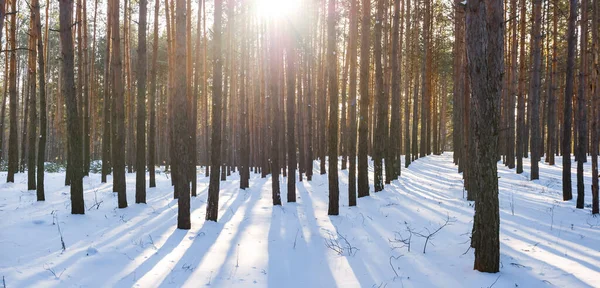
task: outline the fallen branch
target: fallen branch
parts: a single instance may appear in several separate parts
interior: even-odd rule
[[[434,231],[432,232],[427,228],[423,228],[427,231],[426,235],[425,233],[417,232],[413,232],[416,236],[420,237],[425,238],[425,242],[423,250],[423,254],[427,253],[426,252],[426,249],[428,242],[434,238],[436,234],[440,231],[445,227],[451,225],[455,220],[450,218],[448,215],[444,223],[438,228]]]
[[[389,264],[396,276],[396,277],[400,277],[399,276],[392,262],[392,260],[397,260],[404,255],[400,255],[398,256],[390,256],[389,260]]]

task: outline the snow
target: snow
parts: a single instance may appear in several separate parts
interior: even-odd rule
[[[129,208],[117,209],[117,197],[111,190],[111,184],[100,184],[100,175],[94,174],[84,179],[86,215],[70,215],[69,189],[63,186],[64,172],[46,174],[46,202],[36,202],[35,191],[26,191],[26,174],[16,174],[16,183],[0,183],[0,273],[7,287],[359,287],[600,287],[600,218],[591,217],[590,207],[575,210],[575,200],[562,202],[561,165],[550,166],[540,162],[540,180],[528,181],[529,160],[525,158],[525,172],[519,176],[499,163],[501,234],[501,272],[496,274],[480,273],[472,269],[474,255],[469,246],[473,210],[472,203],[464,198],[461,176],[452,163],[452,154],[447,152],[440,156],[429,156],[412,163],[408,169],[403,169],[401,179],[385,186],[385,190],[358,200],[358,207],[347,207],[347,170],[340,171],[340,216],[327,216],[327,176],[318,174],[318,162],[314,162],[315,174],[312,182],[297,182],[298,202],[273,207],[271,197],[271,177],[263,179],[251,173],[250,190],[239,190],[239,178],[236,173],[221,183],[219,222],[204,222],[208,182],[203,173],[198,175],[198,197],[191,199],[192,230],[176,230],[177,206],[166,174],[157,174],[157,187],[148,189],[148,204],[134,204],[135,174],[127,174]],[[586,204],[591,203],[589,161],[585,164]],[[416,235],[435,231],[449,219],[450,223],[430,238],[424,255],[425,238]],[[407,238],[413,230],[410,250],[399,240]],[[62,250],[58,226],[62,232],[66,250]],[[286,199],[285,187],[282,191],[282,201]],[[577,179],[573,168],[574,188]],[[6,173],[0,173],[0,179],[5,179]]]

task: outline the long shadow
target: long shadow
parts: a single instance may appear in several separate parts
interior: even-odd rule
[[[180,286],[184,284],[188,278],[182,277],[183,278],[175,277],[178,272],[186,273],[191,270],[190,277],[199,270],[195,270],[203,261],[210,249],[214,245],[221,234],[224,228],[234,216],[241,205],[241,202],[245,201],[244,192],[239,190],[235,185],[229,185],[220,191],[232,190],[232,194],[233,201],[226,201],[228,207],[222,206],[220,211],[224,211],[216,224],[211,221],[204,221],[202,227],[195,232],[195,236],[191,236],[191,243],[185,250],[177,262],[172,267],[169,282],[164,282],[168,279],[165,277],[158,286],[164,286],[173,285]]]
[[[223,279],[230,280],[235,276],[239,268],[241,267],[237,261],[228,268],[224,266],[231,262],[232,262],[235,254],[239,257],[240,250],[243,251],[247,248],[240,245],[241,239],[245,234],[246,230],[254,223],[261,223],[253,218],[260,216],[252,212],[259,200],[263,199],[261,193],[267,182],[266,179],[259,178],[255,183],[253,183],[247,192],[251,195],[244,204],[244,209],[241,220],[236,231],[231,240],[228,241],[230,245],[224,260],[216,271],[218,271],[216,275],[212,277],[211,284],[217,286],[228,286],[224,283],[220,284]],[[245,279],[240,279],[240,281],[245,281]],[[243,267],[242,269],[247,268],[249,267]],[[227,278],[224,277],[228,274]]]
[[[336,281],[325,257],[327,252],[320,236],[319,228],[313,206],[312,198],[305,186],[312,182],[297,183],[298,202],[296,206],[296,215],[289,215],[291,209],[284,210],[276,208],[272,210],[272,221],[269,229],[268,282],[268,287],[284,287],[290,283],[298,283],[300,287],[337,287]],[[302,228],[298,232],[297,227],[282,227],[285,216],[290,217],[296,217]],[[282,257],[282,253],[286,253],[291,251],[298,256]],[[302,223],[300,217],[305,218],[306,223]],[[292,247],[296,239],[296,250]],[[292,279],[297,282],[288,282]]]
[[[593,283],[586,283],[574,275],[562,269],[533,257],[532,256],[521,251],[519,251],[501,242],[501,254],[511,259],[511,262],[504,262],[502,270],[503,270],[505,274],[519,277],[514,280],[520,280],[526,283],[532,283],[532,280],[540,281],[539,287],[545,286],[545,284],[549,284],[553,286],[564,287],[589,287]],[[557,271],[556,273],[564,284],[568,283],[568,286],[563,286],[559,284],[549,282],[545,283],[539,280],[540,272],[544,276],[543,269],[547,266]],[[529,262],[533,262],[535,264],[530,266],[523,266]],[[524,274],[529,276],[532,279],[527,279],[523,276]],[[518,273],[509,273],[514,270],[518,270]],[[542,271],[535,271],[536,269]]]

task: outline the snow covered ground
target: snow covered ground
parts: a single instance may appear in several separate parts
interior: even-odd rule
[[[358,207],[347,207],[347,171],[340,171],[340,216],[327,216],[327,176],[318,174],[316,161],[313,182],[297,182],[298,202],[275,207],[271,203],[271,178],[262,179],[256,174],[251,175],[250,189],[240,191],[237,173],[221,183],[219,219],[218,223],[204,221],[208,179],[198,175],[198,197],[192,199],[192,229],[188,231],[176,230],[177,203],[172,197],[170,181],[165,174],[157,175],[157,188],[148,189],[148,205],[134,204],[135,174],[127,174],[129,208],[117,209],[116,195],[111,192],[111,184],[100,184],[100,175],[92,175],[84,179],[86,215],[70,215],[68,187],[64,187],[64,173],[47,174],[46,202],[36,202],[35,191],[26,191],[26,174],[17,174],[15,183],[0,183],[0,275],[9,287],[276,287],[600,287],[600,217],[592,218],[589,205],[584,210],[575,209],[575,200],[562,202],[561,165],[552,167],[541,162],[540,181],[528,181],[529,161],[525,159],[525,173],[517,175],[499,162],[501,225],[501,272],[496,274],[480,273],[472,270],[474,254],[469,246],[473,209],[472,204],[464,198],[461,176],[452,163],[452,153],[417,160],[407,169],[403,169],[401,179],[387,186],[383,191],[358,200]],[[586,165],[586,204],[591,203],[589,161]],[[448,220],[448,224],[429,240],[424,254],[425,236],[439,228]],[[64,252],[61,247],[59,225],[66,247]],[[7,173],[0,173],[0,179],[5,179]],[[410,252],[407,247],[411,230]],[[282,201],[286,199],[283,188]]]

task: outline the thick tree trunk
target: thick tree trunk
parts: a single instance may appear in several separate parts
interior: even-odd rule
[[[600,65],[599,61],[600,55],[600,38],[598,34],[600,26],[600,5],[598,0],[593,0],[592,8],[593,14],[592,27],[593,63],[596,63],[592,69],[593,73],[592,74],[593,88],[591,106],[592,115],[590,115],[592,120],[591,127],[591,148],[592,190],[592,214],[599,214],[600,212],[598,164],[598,153],[600,138],[600,86]]]
[[[213,71],[212,116],[212,136],[211,147],[218,147],[211,149],[211,169],[207,203],[206,220],[217,222],[218,212],[218,208],[220,177],[219,172],[221,161],[221,151],[217,148],[221,146],[221,114],[222,102],[221,104],[222,86],[221,41],[222,37],[221,33],[222,9],[222,0],[215,0],[213,39]]]
[[[579,83],[579,90],[577,96],[577,111],[579,120],[576,129],[578,130],[576,158],[577,158],[577,202],[576,207],[580,209],[584,209],[584,194],[585,190],[583,170],[583,166],[586,161],[587,153],[586,155],[588,138],[587,123],[587,95],[589,87],[587,87],[588,69],[587,51],[588,41],[588,0],[582,0],[581,5],[582,14],[580,22],[580,60]]]
[[[103,111],[104,116],[103,125],[102,150],[102,168],[101,183],[107,183],[107,176],[110,172],[112,163],[111,138],[111,105],[112,101],[111,96],[111,92],[112,84],[110,80],[112,76],[112,70],[110,66],[112,62],[111,57],[112,35],[112,17],[107,17],[106,40],[104,68],[104,88]],[[107,11],[112,11],[112,1],[107,1]]]
[[[34,8],[39,6],[36,0],[32,1],[30,9],[31,13],[30,21],[29,52],[28,72],[29,76],[29,102],[28,106],[31,107],[27,116],[29,119],[28,127],[23,127],[23,129],[28,129],[28,147],[27,158],[28,190],[36,190],[36,154],[37,122],[36,94],[37,90],[36,72],[36,39],[42,36],[37,34],[36,23],[36,14],[39,13],[39,8]]]
[[[111,121],[112,127],[111,131],[113,168],[113,191],[118,193],[118,208],[127,208],[125,169],[125,121],[124,104],[123,67],[121,58],[120,45],[119,12],[119,4],[118,0],[112,0],[111,10],[112,24],[112,47],[111,68],[113,72],[112,83],[113,90],[112,105],[112,117]]]
[[[478,170],[476,183],[477,187],[474,222],[475,252],[475,258],[474,269],[484,272],[498,272],[500,263],[498,182],[497,171],[497,157],[499,108],[502,84],[503,62],[503,1],[497,0],[472,0],[467,2],[467,51],[471,84],[473,93],[474,127],[477,162],[473,166]]]
[[[136,203],[146,203],[146,188],[145,184],[146,168],[146,155],[145,151],[146,145],[145,141],[146,104],[146,81],[147,75],[146,36],[147,14],[147,0],[140,0],[139,5],[138,53],[137,78],[137,108],[136,159],[136,195],[135,193]]]
[[[160,0],[155,0],[154,15],[153,44],[152,65],[150,79],[149,107],[150,113],[148,132],[148,158],[149,182],[149,187],[156,187],[156,179],[155,175],[156,157],[156,104],[157,76],[158,42],[158,28]]]
[[[531,132],[530,138],[531,162],[531,170],[530,179],[533,180],[539,179],[539,163],[541,154],[540,147],[541,140],[540,117],[541,73],[541,39],[542,41],[541,28],[542,16],[541,12],[542,0],[534,0],[532,33],[533,39],[532,49],[533,57],[533,70],[531,82],[530,106],[531,114],[530,122]]]
[[[9,112],[10,116],[9,121],[10,128],[9,132],[8,155],[8,165],[7,182],[14,182],[14,174],[17,173],[18,167],[18,148],[17,115],[18,111],[17,102],[18,100],[16,66],[16,29],[17,15],[14,13],[11,18],[10,25],[10,53],[9,83]],[[12,1],[12,11],[16,12],[17,8],[16,1]]]
[[[520,17],[520,22],[519,26],[520,34],[519,44],[520,42],[519,69],[518,97],[517,109],[516,156],[517,160],[516,173],[519,174],[523,173],[523,159],[525,156],[525,132],[526,128],[525,123],[525,96],[526,63],[525,44],[526,17]],[[520,15],[526,15],[526,6],[527,0],[520,0]]]
[[[288,165],[287,166],[288,171],[287,180],[287,202],[296,202],[296,172],[297,160],[296,155],[295,120],[295,85],[296,74],[295,67],[295,58],[294,38],[290,37],[288,41],[286,57],[287,67],[286,75],[287,79],[287,98],[286,102],[287,106],[287,152]],[[291,29],[288,33],[293,33]]]
[[[37,40],[38,65],[39,69],[39,79],[40,91],[39,95],[40,99],[40,120],[39,125],[40,133],[38,145],[37,166],[37,201],[45,201],[44,176],[44,168],[47,132],[47,122],[46,99],[46,91],[45,64],[43,40],[41,36],[41,29],[40,6],[39,1],[33,1],[33,7],[36,11],[35,16]]]
[[[563,201],[572,200],[571,164],[571,132],[572,106],[572,100],[574,85],[574,75],[576,47],[576,42],[575,23],[577,19],[577,0],[569,0],[569,14],[567,36],[567,57],[566,76],[564,98],[564,110],[562,146],[562,161],[563,169],[562,173],[563,195]]]
[[[374,149],[373,153],[374,171],[374,188],[375,192],[382,191],[384,187],[383,176],[383,162],[385,142],[387,116],[388,100],[386,96],[383,76],[381,43],[382,39],[382,33],[383,11],[384,9],[383,0],[377,0],[377,11],[374,32],[374,49],[375,75],[375,97],[377,106],[375,135],[374,136]]]
[[[386,175],[386,179],[397,180],[400,173],[401,162],[400,158],[401,150],[401,141],[400,137],[401,131],[401,89],[400,85],[401,81],[400,67],[401,61],[399,57],[401,47],[400,38],[400,10],[401,0],[394,0],[393,25],[391,38],[392,44],[390,59],[391,63],[391,108],[390,136],[389,143],[390,147],[389,159],[386,159],[386,166],[390,165],[391,166],[388,170],[393,175]]]
[[[370,0],[362,0],[362,18],[360,68],[360,112],[358,134],[359,132],[358,153],[358,197],[369,196],[368,167],[368,158],[367,154],[368,150],[369,134],[368,136],[369,118],[369,74],[370,36],[369,38],[371,17],[370,12]]]
[[[329,192],[329,200],[328,215],[339,215],[339,197],[338,164],[338,125],[339,121],[338,112],[338,85],[336,69],[337,65],[336,42],[336,17],[335,19],[336,0],[328,0],[327,39],[327,52],[328,82],[329,80],[328,89],[330,105],[329,113],[328,148],[329,167],[328,172]]]
[[[67,115],[68,143],[70,151],[82,151],[80,120],[78,114],[74,75],[74,57],[72,32],[73,8],[73,0],[59,0],[60,18],[60,33],[62,66],[61,66],[63,82],[61,86],[62,90],[61,92],[65,99],[67,111]],[[71,169],[67,172],[70,173],[71,214],[85,214],[84,206],[82,172],[82,153],[72,153],[69,157],[69,161],[73,167],[78,167],[81,169]]]
[[[177,176],[174,187],[175,191],[178,195],[178,218],[177,225],[178,229],[183,229],[187,230],[191,228],[190,211],[190,182],[188,170],[191,160],[189,140],[191,142],[189,124],[189,109],[178,109],[177,113],[173,116],[174,141],[173,142],[174,160],[177,165]],[[176,0],[176,9],[175,14],[176,22],[175,45],[175,52],[174,63],[175,67],[186,67],[186,20],[186,4],[185,0]],[[173,103],[174,107],[189,107],[190,104],[186,95],[186,89],[188,88],[187,77],[186,73],[176,73],[174,80],[175,88],[173,96]]]
[[[349,49],[348,53],[349,61],[349,82],[348,117],[350,122],[348,132],[348,146],[347,153],[349,158],[348,191],[349,206],[356,206],[356,168],[357,124],[356,116],[357,92],[357,47],[358,25],[357,17],[358,9],[358,0],[351,0],[349,30]]]

